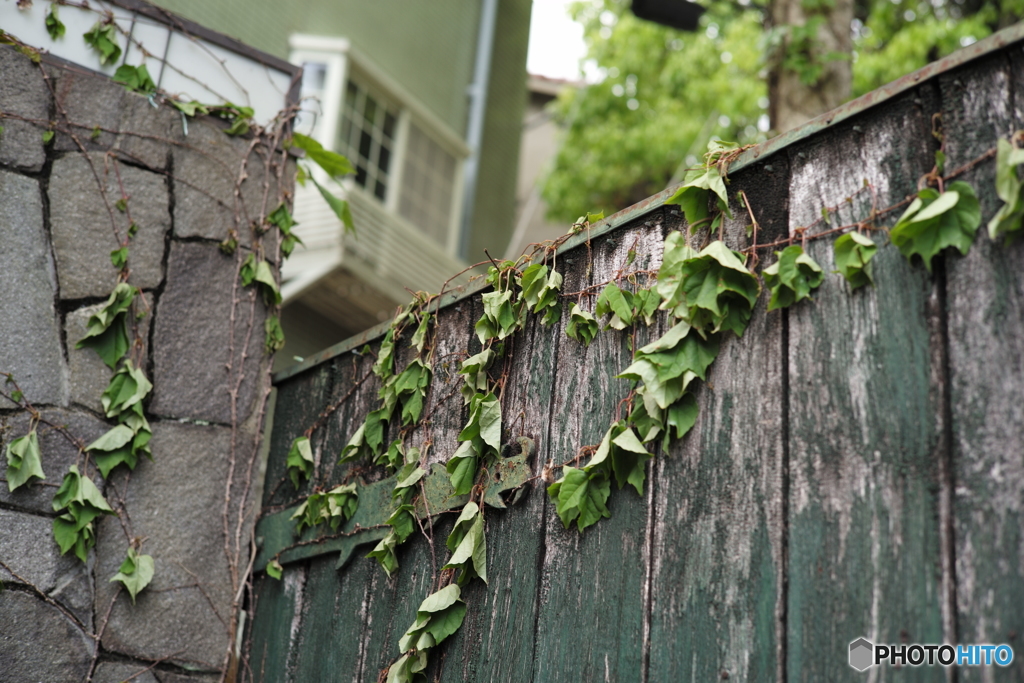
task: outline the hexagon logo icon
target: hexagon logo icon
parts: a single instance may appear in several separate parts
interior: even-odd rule
[[[849,644],[849,662],[850,666],[859,671],[863,671],[873,665],[873,644],[864,638],[859,638]]]

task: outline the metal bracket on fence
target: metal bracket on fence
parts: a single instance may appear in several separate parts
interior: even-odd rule
[[[336,568],[341,569],[349,560],[357,546],[376,542],[385,537],[390,529],[386,523],[394,508],[391,497],[396,481],[395,476],[384,480],[359,486],[359,505],[355,515],[336,531],[322,524],[296,535],[297,520],[291,519],[298,505],[261,518],[256,527],[256,543],[258,551],[253,570],[262,571],[275,556],[282,565],[332,552],[340,552]],[[521,451],[517,456],[499,458],[487,473],[488,481],[483,503],[494,508],[508,507],[502,493],[513,491],[509,504],[517,502],[522,487],[532,476],[529,461],[534,451],[534,441],[522,435],[516,439]],[[416,516],[421,519],[447,511],[461,509],[469,500],[469,495],[456,496],[443,463],[434,463],[422,481],[424,494],[414,500]]]

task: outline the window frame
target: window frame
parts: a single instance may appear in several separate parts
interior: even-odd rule
[[[388,182],[383,203],[374,193],[373,189],[360,187],[351,178],[345,181],[347,191],[363,193],[369,200],[379,203],[397,219],[413,223],[398,212],[402,189],[410,127],[413,123],[455,159],[455,168],[453,177],[450,216],[446,240],[440,246],[450,255],[457,254],[463,206],[464,178],[464,164],[471,151],[463,139],[390,76],[357,49],[345,38],[295,34],[290,37],[290,62],[299,66],[306,62],[318,62],[326,65],[323,94],[320,111],[312,137],[327,149],[335,151],[340,128],[345,93],[349,79],[370,92],[378,92],[399,109],[391,159],[389,163]],[[417,231],[429,234],[419,226],[412,225]]]

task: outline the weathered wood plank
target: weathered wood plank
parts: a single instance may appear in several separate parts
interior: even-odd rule
[[[708,681],[724,679],[780,681],[780,648],[783,572],[782,329],[780,313],[766,314],[767,296],[765,292],[742,339],[729,335],[698,394],[699,416],[691,433],[657,460],[650,617],[651,627],[649,681]],[[730,191],[745,190],[761,226],[760,242],[771,242],[787,229],[786,204],[776,200],[787,193],[788,171],[777,158],[770,173],[761,166],[734,179]],[[744,209],[725,229],[734,244],[742,243],[749,218]]]
[[[1024,244],[992,243],[984,225],[1001,204],[994,191],[995,165],[989,160],[961,177],[976,188],[983,208],[983,225],[968,256],[950,255],[946,257],[951,433],[953,539],[956,561],[956,624],[960,643],[1009,643],[1018,654],[1009,669],[960,668],[959,681],[1024,680],[1024,664],[1019,656],[1024,628],[1024,535],[1024,458],[1020,444],[1024,443],[1024,283]],[[1008,63],[1000,55],[941,82],[951,168],[968,162],[995,145],[996,138],[1024,125],[1024,61],[1016,52]]]
[[[588,680],[640,681],[644,662],[647,570],[646,526],[653,482],[649,477],[643,500],[632,489],[619,491],[615,485],[607,505],[612,515],[580,534],[573,528],[566,531],[549,503],[544,519],[545,553],[540,571],[540,593],[533,681]],[[558,336],[558,367],[554,378],[555,398],[550,420],[556,427],[552,434],[551,456],[557,465],[572,459],[584,444],[597,444],[616,416],[618,402],[628,394],[628,382],[614,378],[632,359],[623,333],[602,332],[588,348],[562,334]],[[661,212],[656,212],[629,231],[593,246],[593,277],[587,277],[588,261],[585,247],[572,252],[571,273],[566,275],[564,291],[570,292],[607,279],[624,264],[636,237],[636,253],[655,255],[659,264],[662,244]],[[584,307],[592,311],[595,298]]]
[[[894,247],[881,246],[874,260],[875,287],[851,292],[839,277],[831,274],[812,300],[788,309],[789,523],[787,674],[791,681],[862,680],[864,676],[848,665],[848,644],[862,635],[875,643],[942,642],[938,478],[942,422],[933,338],[934,316],[929,319],[929,302],[936,295],[927,273],[919,263],[911,267]],[[889,111],[864,116],[860,121],[796,152],[792,159],[790,228],[807,225],[821,216],[821,207],[853,199],[832,219],[840,223],[861,219],[870,212],[870,193],[861,191],[865,177],[876,187],[879,209],[914,191],[917,178],[932,168],[929,118],[936,105],[926,90],[893,101]],[[808,251],[828,274],[834,270],[831,238],[808,243]],[[925,666],[901,669],[900,679],[933,680],[939,673]]]
[[[527,485],[519,502],[505,511],[486,509],[486,532],[488,543],[488,585],[475,581],[463,593],[469,609],[463,627],[446,645],[439,679],[443,681],[464,681],[473,680],[511,683],[530,680],[533,667],[538,577],[535,571],[543,551],[543,535],[540,524],[546,503],[542,480]],[[524,330],[513,337],[507,347],[504,361],[494,372],[498,377],[505,368],[508,372],[502,403],[504,441],[509,442],[522,435],[532,438],[536,447],[532,464],[537,476],[550,455],[552,425],[549,413],[554,388],[551,382],[557,361],[557,339],[562,329],[556,324],[545,328],[531,315]]]

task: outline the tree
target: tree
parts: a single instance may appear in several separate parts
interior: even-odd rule
[[[629,10],[630,0],[585,0],[572,6],[573,19],[583,24],[589,59],[600,77],[597,83],[563,93],[553,108],[566,136],[542,190],[552,219],[570,221],[589,211],[604,210],[606,214],[628,206],[680,180],[686,168],[697,163],[709,139],[716,137],[746,144],[766,140],[782,105],[770,97],[771,81],[808,90],[822,89],[835,91],[818,105],[828,108],[880,86],[1012,23],[1024,13],[1024,0],[989,2],[978,0],[854,0],[849,6],[849,47],[823,40],[822,32],[837,32],[826,13],[847,0],[774,0],[771,7],[758,7],[749,0],[709,2],[698,32],[686,33],[637,19]],[[780,23],[779,5],[796,2],[801,7],[803,24]],[[851,73],[844,83],[835,83],[843,69]]]

